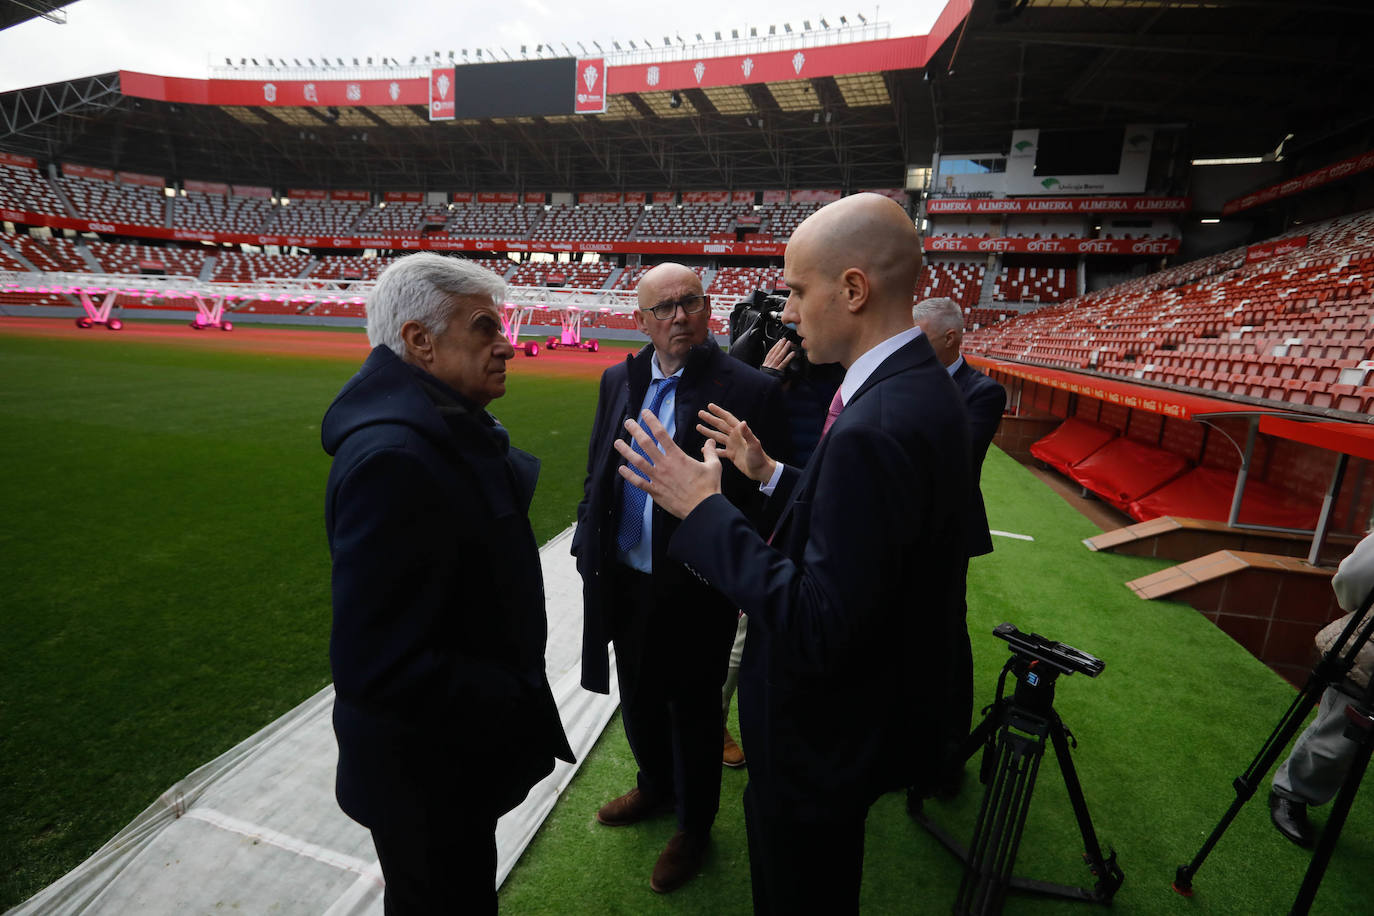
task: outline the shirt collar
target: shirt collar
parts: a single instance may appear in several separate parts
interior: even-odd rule
[[[889,356],[922,334],[921,329],[917,326],[902,332],[880,343],[863,354],[849,368],[840,387],[842,403],[848,404],[854,395],[862,386],[877,367]]]
[[[947,368],[948,374],[952,377],[964,363],[964,359],[961,354]]]
[[[651,382],[658,381],[668,377],[662,371],[659,365],[656,350],[652,356],[650,363],[651,369]],[[680,380],[685,367],[680,367],[672,376]]]

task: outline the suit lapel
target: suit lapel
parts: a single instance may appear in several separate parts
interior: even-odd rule
[[[781,512],[773,533],[774,538],[784,532],[797,502],[803,499],[809,501],[815,478],[825,457],[829,435],[846,422],[846,413],[850,416],[849,409],[870,390],[884,380],[904,371],[914,369],[928,359],[935,359],[934,352],[924,335],[920,335],[900,348],[880,363],[850,399],[827,435],[822,438],[791,494],[787,504]]]

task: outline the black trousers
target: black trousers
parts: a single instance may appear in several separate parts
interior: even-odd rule
[[[641,792],[653,799],[673,799],[679,829],[703,835],[709,832],[719,807],[721,771],[721,692],[738,615],[727,607],[682,607],[679,599],[650,576],[613,563],[608,580],[614,605],[611,636],[615,647],[623,725],[639,769],[637,783]]]
[[[758,916],[792,916],[799,913],[858,914],[862,873],[866,811],[856,811],[852,816],[833,820],[801,822],[785,818],[785,812],[770,811],[762,804],[752,779],[744,794],[754,913]]]
[[[442,913],[497,914],[495,882],[497,859],[495,837],[496,815],[450,810],[451,819],[435,818],[427,823],[372,829],[373,839],[385,880],[384,909],[386,916],[406,916]]]

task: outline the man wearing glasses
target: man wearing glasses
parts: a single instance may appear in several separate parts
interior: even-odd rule
[[[697,412],[712,402],[757,422],[756,433],[771,449],[789,450],[785,410],[778,382],[724,353],[709,334],[710,303],[695,272],[681,264],[664,263],[645,273],[637,288],[636,328],[649,338],[650,345],[603,373],[589,449],[587,473],[572,548],[584,584],[583,687],[599,693],[609,693],[608,641],[614,643],[623,725],[639,769],[635,788],[599,808],[597,822],[610,827],[627,826],[660,814],[675,813],[677,829],[653,868],[650,885],[659,894],[673,890],[700,872],[720,797],[721,714],[720,691],[736,629],[737,608],[685,566],[666,558],[666,546],[679,522],[619,477],[620,458],[612,443],[627,438],[624,421],[650,409],[674,442],[688,453],[700,453],[706,438],[697,428]],[[763,505],[758,486],[730,466],[722,483],[724,493],[752,522]]]

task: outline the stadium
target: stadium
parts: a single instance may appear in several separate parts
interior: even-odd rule
[[[926,35],[896,35],[875,16],[829,16],[749,29],[582,47],[571,33],[516,54],[456,48],[409,59],[223,59],[199,80],[124,69],[0,93],[0,331],[7,591],[0,644],[0,908],[20,913],[382,912],[380,872],[367,835],[334,804],[329,574],[321,498],[329,463],[319,444],[321,415],[367,353],[363,302],[389,263],[416,250],[475,260],[506,279],[505,331],[518,348],[507,396],[493,406],[517,443],[544,461],[530,519],[541,543],[550,619],[549,673],[580,764],[557,770],[501,828],[501,908],[523,913],[749,912],[750,878],[740,797],[747,775],[726,771],[713,847],[701,878],[667,898],[642,881],[658,841],[633,831],[598,832],[591,815],[636,769],[615,709],[577,689],[580,589],[568,552],[601,372],[643,345],[632,319],[638,277],[664,260],[687,264],[712,298],[711,331],[726,344],[732,305],[758,290],[785,292],[782,260],[792,230],[826,204],[868,190],[902,203],[920,233],[925,256],[914,300],[947,295],[964,311],[964,357],[1005,386],[1009,402],[982,477],[996,551],[971,563],[967,598],[980,706],[992,700],[1007,647],[990,633],[1006,620],[1105,659],[1102,677],[1065,679],[1058,697],[1095,827],[1127,878],[1110,903],[1121,913],[1262,913],[1291,905],[1312,859],[1274,832],[1258,785],[1184,896],[1170,886],[1236,796],[1235,780],[1310,676],[1316,631],[1340,616],[1330,579],[1374,520],[1374,105],[1367,92],[1374,11],[1361,1],[1294,4],[1255,0],[948,0]],[[961,866],[893,795],[875,804],[867,822],[863,912],[943,912],[956,899]],[[1016,860],[1016,874],[1091,887],[1066,787],[1047,763]],[[1373,898],[1374,801],[1357,796],[1316,896],[1317,912],[1365,912]],[[927,806],[931,817],[958,838],[972,832],[981,791],[972,778],[959,797]],[[1080,912],[1097,904],[1013,893],[1007,912]],[[0,31],[76,4],[34,1],[6,6]]]

